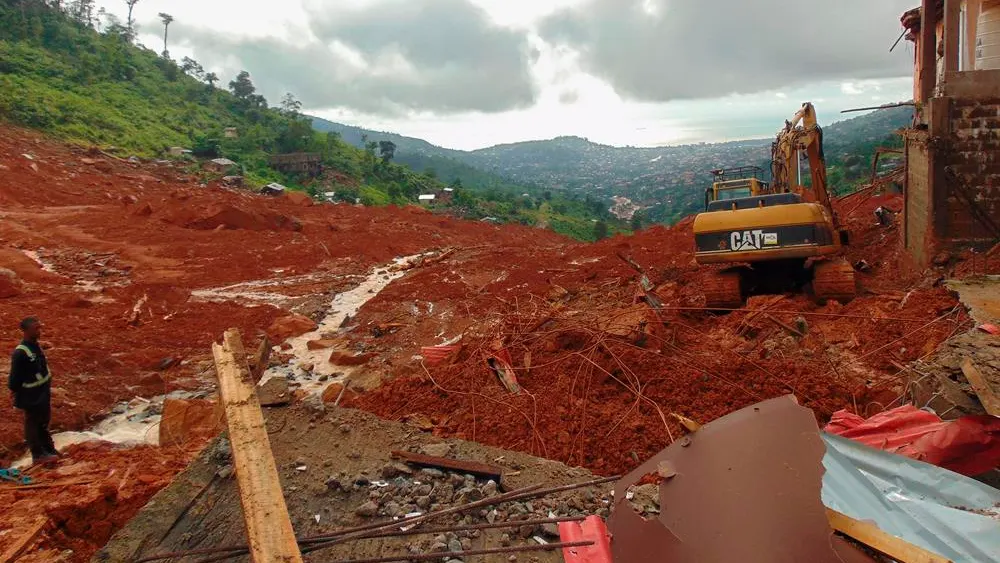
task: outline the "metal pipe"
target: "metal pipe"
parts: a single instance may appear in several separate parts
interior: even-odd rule
[[[477,508],[543,496],[591,486],[595,486],[620,479],[620,475],[593,480],[586,482],[542,489],[539,483],[487,499],[422,515],[391,522],[381,522],[342,530],[329,534],[308,537],[299,539],[299,543],[310,543],[309,550],[321,549],[353,539],[363,539],[372,535],[365,532],[376,532],[390,528],[407,525],[418,525],[428,520],[451,514],[460,513]],[[186,556],[221,554],[216,557],[203,560],[199,563],[221,561],[247,553],[247,544],[210,548],[205,548],[146,557],[135,562],[142,563]]]
[[[899,103],[889,104],[878,106],[867,107],[842,110],[841,113],[845,113],[886,109],[909,106],[915,106],[915,102],[901,102]]]

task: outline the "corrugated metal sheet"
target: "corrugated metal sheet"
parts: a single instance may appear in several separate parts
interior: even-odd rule
[[[825,505],[856,519],[873,521],[883,530],[957,562],[1000,563],[1000,491],[972,479],[933,465],[874,449],[845,438],[824,433],[822,437],[828,449],[822,461],[826,471],[823,478],[822,498]]]

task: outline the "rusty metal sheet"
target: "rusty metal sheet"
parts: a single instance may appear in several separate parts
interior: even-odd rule
[[[407,463],[423,467],[428,467],[469,474],[477,477],[494,480],[497,484],[501,484],[502,471],[501,467],[478,462],[431,456],[411,452],[399,451],[392,451],[391,457],[402,460]]]
[[[792,395],[755,404],[708,424],[675,443],[619,481],[615,488],[615,505],[609,522],[615,563],[728,563],[736,561],[743,563],[839,563],[870,562],[874,559],[835,535],[828,522],[821,498],[824,446],[812,411],[800,406]],[[647,514],[645,519],[626,497],[631,486],[657,479],[662,479],[658,485],[659,515]]]

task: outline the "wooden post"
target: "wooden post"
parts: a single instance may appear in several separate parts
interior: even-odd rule
[[[223,345],[213,344],[212,348],[219,382],[220,400],[224,406],[248,542],[252,559],[256,563],[301,563],[302,558],[288,514],[261,409],[239,332],[236,328],[225,331]]]
[[[936,7],[936,0],[922,0],[919,46],[921,59],[920,66],[920,99],[925,105],[933,95],[936,80],[936,24],[937,20]]]
[[[959,71],[960,52],[961,48],[960,39],[960,30],[961,8],[962,0],[945,0],[944,9],[944,31],[943,36],[945,53],[944,56],[944,73]]]
[[[910,543],[896,536],[887,533],[874,524],[869,522],[854,519],[837,511],[827,508],[826,510],[829,523],[833,529],[861,543],[902,563],[953,563],[949,559]]]
[[[1000,398],[993,391],[988,381],[968,357],[961,364],[961,369],[975,392],[987,413],[1000,417]]]
[[[975,64],[977,47],[978,21],[981,11],[982,0],[966,0],[966,55],[965,64],[963,70],[969,71],[975,69]]]

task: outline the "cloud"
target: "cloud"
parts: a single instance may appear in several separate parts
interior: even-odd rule
[[[448,113],[472,111],[497,112],[530,106],[538,95],[529,67],[534,54],[525,32],[497,26],[482,9],[465,0],[377,0],[360,7],[344,7],[344,2],[336,0],[311,0],[305,4],[309,29],[300,30],[290,39],[275,37],[237,37],[199,28],[171,28],[172,35],[182,44],[190,48],[201,63],[234,71],[244,67],[258,80],[258,86],[272,99],[286,91],[293,92],[307,108],[343,107],[375,114],[398,115],[413,111]]]
[[[753,93],[829,80],[854,80],[908,76],[912,71],[912,60],[901,48],[890,54],[887,49],[900,31],[899,16],[913,4],[913,0],[796,0],[717,0],[713,2],[694,0],[590,0],[560,11],[541,22],[540,35],[551,44],[576,50],[583,70],[609,82],[621,96],[631,100],[658,101],[719,97],[737,93]]]

